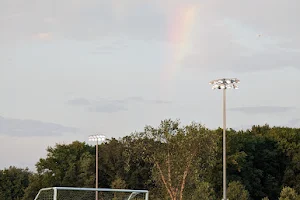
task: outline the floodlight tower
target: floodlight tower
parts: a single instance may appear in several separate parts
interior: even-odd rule
[[[89,137],[89,141],[93,141],[94,143],[96,140],[96,180],[95,187],[97,190],[98,186],[98,144],[104,142],[106,137],[103,135],[95,134],[97,135],[90,135]],[[96,191],[96,193],[95,200],[98,200],[98,191]]]
[[[226,89],[238,89],[238,87],[237,85],[240,81],[236,78],[221,78],[223,79],[219,79],[211,81],[210,84],[212,84],[212,89],[222,89],[223,91],[223,200],[227,200],[227,186],[226,181],[227,183],[226,170]]]

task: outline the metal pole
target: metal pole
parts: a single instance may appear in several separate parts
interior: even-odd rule
[[[98,140],[97,138],[96,149],[96,183],[95,188],[98,189]],[[95,200],[98,200],[98,191],[96,191],[96,195]]]
[[[146,195],[145,200],[149,200],[149,192],[146,192]]]
[[[212,89],[223,89],[223,200],[227,200],[227,186],[226,167],[226,89],[232,88],[234,89],[238,89],[238,88],[237,84],[241,81],[236,78],[221,78],[223,79],[219,79],[211,81],[211,82],[209,83],[213,85]]]
[[[226,178],[226,89],[223,89],[223,200],[227,200],[227,193]]]
[[[53,200],[57,200],[57,188],[54,187],[53,189],[54,191],[54,195]]]

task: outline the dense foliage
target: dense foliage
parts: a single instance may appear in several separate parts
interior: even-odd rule
[[[222,193],[222,129],[210,130],[200,124],[192,123],[186,126],[181,126],[179,121],[165,120],[157,127],[146,126],[144,131],[118,139],[112,138],[99,146],[99,187],[142,189],[150,189],[150,199],[155,200],[169,199],[174,200],[202,200],[221,199]],[[228,197],[233,200],[262,199],[300,199],[300,129],[281,127],[272,127],[265,126],[254,126],[250,129],[245,131],[236,131],[231,129],[227,131],[228,183]],[[94,187],[95,179],[95,147],[81,142],[76,141],[71,144],[58,144],[54,147],[49,147],[47,157],[39,160],[36,165],[37,172],[33,173],[25,169],[20,169],[12,167],[0,171],[0,200],[32,200],[40,188],[55,186]]]
[[[27,170],[29,169],[22,169],[14,167],[9,167],[8,169],[0,170],[0,200],[20,200],[24,195],[24,191],[29,185],[29,176],[32,174]]]

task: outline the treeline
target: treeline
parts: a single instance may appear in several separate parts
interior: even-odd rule
[[[110,188],[146,189],[150,191],[150,200],[213,200],[222,198],[222,129],[212,130],[206,128],[200,124],[194,123],[181,127],[179,121],[165,120],[157,127],[146,126],[143,131],[118,139],[113,138],[99,145],[99,187]],[[227,130],[227,164],[228,186],[228,199],[233,200],[260,199],[300,200],[300,129],[283,127],[273,127],[265,126],[254,126],[250,129],[243,131]],[[82,142],[75,141],[71,144],[58,144],[54,147],[49,147],[47,157],[39,160],[36,164],[36,173],[31,172],[27,169],[12,167],[0,171],[0,200],[33,200],[39,189],[46,187],[57,186],[84,187],[94,187],[95,179],[95,147]]]

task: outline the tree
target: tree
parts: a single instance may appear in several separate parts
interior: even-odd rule
[[[18,200],[22,198],[23,197],[25,188],[27,188],[29,184],[29,178],[32,173],[30,172],[28,168],[24,169],[12,166],[7,169],[1,170],[0,171],[0,200]]]
[[[260,199],[267,196],[272,199],[278,198],[280,191],[286,165],[286,156],[278,147],[277,141],[273,138],[269,136],[269,132],[273,129],[266,125],[264,126],[253,126],[251,130],[235,132],[233,130],[228,133],[228,179],[231,181],[240,181],[246,188],[249,192],[251,197],[254,199]]]
[[[34,199],[40,189],[43,188],[49,187],[49,184],[48,186],[45,180],[48,178],[46,176],[35,173],[29,177],[29,186],[25,189],[23,198],[21,199],[24,200]]]
[[[116,189],[125,189],[126,187],[126,182],[120,178],[118,178],[114,180],[111,185],[111,188]],[[126,194],[118,192],[116,192],[115,191],[113,200],[124,199],[125,196],[126,198]]]
[[[144,132],[139,134],[139,137],[142,137],[144,142],[147,141],[147,147],[143,143],[140,147],[146,152],[147,158],[149,158],[154,165],[153,174],[154,181],[160,183],[165,189],[169,197],[173,200],[182,200],[188,177],[192,169],[193,173],[200,174],[202,169],[197,168],[201,162],[210,164],[211,158],[214,154],[215,146],[215,142],[212,135],[210,135],[210,131],[201,125],[193,123],[190,125],[184,127],[180,127],[179,121],[163,120],[158,128],[154,128],[150,126],[146,126]]]
[[[66,186],[87,187],[87,186],[91,187],[93,182],[94,176],[94,163],[95,158],[91,155],[94,150],[94,148],[84,143],[76,141],[71,144],[67,145],[63,144],[57,144],[54,148],[50,147],[47,149],[48,153],[46,159],[42,159],[36,164],[38,173],[46,175],[48,179],[44,181],[47,181],[49,186]]]
[[[146,189],[150,191],[151,200],[214,199],[221,199],[222,187],[222,129],[209,130],[200,124],[193,123],[182,127],[179,121],[165,120],[158,127],[146,126],[143,132],[137,133],[118,139],[113,138],[99,145],[99,187]],[[300,186],[300,129],[295,129],[283,127],[272,127],[265,126],[253,126],[250,130],[243,131],[227,130],[227,171],[229,184],[228,189],[228,196],[229,200],[240,199],[278,199],[280,195],[281,200],[294,199],[299,200]],[[56,186],[94,187],[95,179],[95,147],[76,141],[70,144],[59,144],[47,148],[47,158],[41,158],[36,165],[38,173],[32,173],[25,169],[12,168],[0,170],[0,200],[24,200],[33,199],[41,188]],[[119,198],[116,193],[115,198]]]
[[[287,158],[286,161],[286,165],[284,169],[281,169],[284,171],[283,184],[283,185],[287,185],[293,188],[298,193],[300,193],[300,164],[299,166],[300,160],[300,129],[283,127],[274,127],[269,133],[269,137],[273,138],[278,144],[278,149],[279,149],[284,153]]]
[[[112,139],[101,145],[99,149],[99,163],[101,163],[99,166],[100,173],[99,176],[100,176],[99,180],[101,180],[99,184],[101,188],[102,187],[110,187],[112,183],[116,180],[121,179],[125,181],[126,180],[125,165],[124,165],[126,157],[124,154],[125,149],[124,145],[121,141],[117,140],[113,137]]]
[[[54,147],[48,147],[47,149],[48,153],[46,158],[41,158],[36,165],[37,169],[37,174],[33,175],[30,180],[30,186],[25,190],[25,195],[28,199],[34,197],[41,188],[46,187],[60,186],[89,187],[94,187],[95,171],[94,173],[95,165],[95,158],[92,154],[94,148],[84,143],[76,141],[68,145],[64,144],[58,144]]]
[[[147,141],[140,138],[136,138],[133,136],[127,136],[122,138],[120,142],[122,143],[124,148],[122,153],[124,174],[125,174],[124,179],[126,181],[128,188],[142,189],[149,188],[154,188],[155,186],[152,180],[152,173],[153,165],[146,157],[146,152],[140,147],[140,143],[148,147]],[[156,190],[155,193],[159,193]]]
[[[111,185],[111,188],[118,189],[125,189],[126,187],[126,183],[123,179],[119,178],[118,178],[114,180]]]
[[[193,194],[191,195],[187,195],[189,196],[191,200],[213,200],[217,199],[215,193],[215,192],[212,186],[207,182],[199,182],[196,187],[193,191]],[[188,198],[183,198],[186,199]]]
[[[288,187],[284,187],[281,192],[280,195],[280,196],[279,200],[300,200],[300,197],[293,188]]]
[[[249,193],[241,183],[237,181],[233,181],[228,184],[228,199],[233,200],[248,200],[249,198]]]

